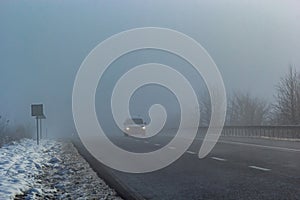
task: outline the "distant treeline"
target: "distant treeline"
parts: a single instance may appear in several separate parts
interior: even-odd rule
[[[300,125],[300,74],[294,67],[290,66],[288,72],[281,78],[279,82],[276,86],[276,93],[274,96],[274,102],[272,103],[268,102],[262,98],[254,97],[250,93],[246,92],[236,92],[232,95],[228,97],[227,102],[228,105],[227,110],[226,121],[226,125],[236,126],[255,125]],[[203,97],[201,101],[200,111],[201,113],[201,120],[200,124],[203,126],[207,126],[210,120],[211,106],[210,99],[207,97]]]
[[[4,144],[6,144],[12,141],[16,141],[21,139],[24,138],[28,138],[32,137],[32,131],[30,126],[28,124],[27,126],[23,125],[18,125],[14,127],[11,127],[10,125],[10,121],[4,117],[0,115],[0,147]]]

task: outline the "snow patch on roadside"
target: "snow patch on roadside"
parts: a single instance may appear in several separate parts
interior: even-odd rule
[[[79,154],[74,146],[69,142],[60,142],[48,140],[43,140],[39,146],[33,140],[25,139],[20,142],[5,146],[0,149],[0,200],[5,199],[86,199],[121,199],[113,189],[109,188],[102,179],[99,178],[95,172],[91,169],[89,165]]]
[[[43,163],[46,163],[47,159],[51,159],[51,154],[47,153],[48,150],[55,145],[55,141],[43,141],[39,147],[34,140],[25,139],[18,143],[15,142],[10,145],[6,145],[1,148],[0,149],[0,199],[12,199],[18,194],[22,194],[23,191],[30,189],[34,180],[34,176],[42,172]]]

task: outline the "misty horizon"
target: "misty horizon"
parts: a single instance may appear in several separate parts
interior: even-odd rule
[[[156,2],[145,2],[133,1],[129,3],[113,1],[104,4],[96,1],[85,2],[73,1],[71,5],[66,2],[27,2],[1,1],[0,6],[0,22],[1,26],[0,39],[1,43],[0,50],[0,75],[1,92],[0,97],[1,115],[10,120],[11,124],[30,124],[34,127],[34,121],[30,116],[30,105],[34,103],[44,103],[47,117],[46,125],[51,133],[58,136],[75,131],[72,115],[71,98],[73,85],[77,71],[87,54],[99,43],[114,34],[128,29],[147,26],[165,27],[180,31],[188,35],[203,45],[216,63],[223,77],[228,96],[238,91],[249,92],[252,96],[264,99],[272,104],[274,100],[273,96],[276,92],[275,87],[283,76],[288,72],[289,65],[293,65],[296,69],[300,71],[300,59],[298,55],[300,47],[300,28],[296,19],[300,18],[299,1],[253,1],[249,2],[229,1],[197,1],[183,2],[178,1]],[[127,68],[133,64],[153,61],[164,62],[186,73],[194,81],[199,76],[188,70],[188,64],[171,55],[159,55],[155,52],[150,52],[145,51],[124,59],[121,64],[116,64],[111,72]],[[194,86],[199,97],[206,92],[204,83],[195,81]],[[118,75],[112,74],[107,83]],[[151,94],[151,87],[146,90]],[[143,113],[146,108],[142,107]]]

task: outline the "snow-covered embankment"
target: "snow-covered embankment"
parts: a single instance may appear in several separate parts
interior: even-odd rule
[[[37,146],[35,141],[26,139],[18,143],[14,143],[0,148],[0,199],[21,199],[25,198],[30,199],[63,199],[67,198],[72,199],[120,199],[114,190],[108,187],[96,174],[89,166],[87,162],[80,156],[72,144],[68,142],[60,142],[49,140],[42,141],[40,146]]]

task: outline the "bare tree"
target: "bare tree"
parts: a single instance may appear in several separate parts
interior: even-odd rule
[[[223,115],[226,110],[224,110],[227,104],[226,94],[223,93],[222,89],[217,87],[213,87],[213,89],[208,93],[206,93],[202,94],[199,102],[201,118],[200,119],[200,125],[203,126],[209,126],[211,121],[212,113],[213,108],[214,110],[214,115],[220,116]],[[217,121],[214,122],[218,124],[212,124],[212,126],[218,125],[222,121],[215,122]],[[214,100],[212,103],[211,98],[214,98]]]
[[[0,147],[1,145],[1,144],[5,143],[5,140],[7,136],[7,129],[9,122],[10,121],[6,119],[0,115]]]
[[[9,123],[9,120],[7,120],[3,117],[0,115],[0,134],[3,134],[6,130],[7,127]]]
[[[277,124],[294,125],[300,124],[300,75],[296,70],[296,69],[291,66],[289,68],[289,72],[283,77],[281,79],[278,85],[276,86],[277,92],[276,97],[275,95],[276,102],[273,106],[273,122]]]
[[[201,99],[199,103],[200,109],[200,126],[208,126],[210,124],[211,112],[211,103],[209,95],[202,95]]]
[[[228,102],[228,106],[227,117],[226,123],[229,125],[262,125],[267,123],[268,116],[270,108],[270,107],[267,102],[261,99],[253,97],[248,93],[246,93],[238,92],[233,95]]]

